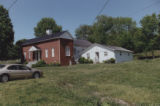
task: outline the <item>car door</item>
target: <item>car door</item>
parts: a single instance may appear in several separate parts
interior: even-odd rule
[[[27,67],[22,65],[18,65],[18,70],[21,72],[22,76],[22,77],[27,78],[32,76],[32,72],[31,69],[30,69]]]
[[[7,68],[7,69],[11,79],[12,77],[13,79],[16,78],[22,78],[23,76],[21,71],[19,70],[18,69],[18,65],[12,65]]]

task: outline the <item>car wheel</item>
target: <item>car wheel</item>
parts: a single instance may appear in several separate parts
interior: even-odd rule
[[[9,76],[7,75],[2,75],[1,78],[1,82],[8,82],[9,80]]]
[[[37,79],[40,78],[40,74],[37,72],[33,74],[33,78]]]

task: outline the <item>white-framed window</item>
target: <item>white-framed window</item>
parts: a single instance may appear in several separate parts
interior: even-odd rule
[[[120,52],[120,55],[122,55],[122,52]]]
[[[90,59],[90,53],[87,53],[87,59]]]
[[[70,56],[70,47],[68,46],[65,47],[65,52],[66,56]]]
[[[130,56],[130,53],[128,53],[128,56]]]
[[[109,54],[106,52],[104,52],[104,56],[107,56]]]
[[[26,59],[26,52],[24,52],[24,59]]]
[[[31,57],[31,53],[29,51],[29,60]]]
[[[48,49],[45,49],[45,57],[48,58]]]
[[[52,48],[52,57],[56,56],[55,55],[55,50],[56,49]]]

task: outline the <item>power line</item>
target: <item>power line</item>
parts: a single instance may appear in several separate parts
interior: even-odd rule
[[[105,4],[103,6],[96,16],[94,20],[93,19],[93,24],[96,19],[96,17],[100,15],[108,4],[110,0],[106,0]]]
[[[10,6],[9,5],[8,11],[16,4],[18,0],[14,0]]]
[[[155,2],[145,7],[140,10],[136,11],[131,14],[127,15],[130,16],[131,16],[136,14],[149,8],[150,8],[156,4],[160,3],[160,1],[156,1],[158,2]]]

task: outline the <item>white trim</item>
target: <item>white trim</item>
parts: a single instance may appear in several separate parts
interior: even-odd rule
[[[59,40],[59,62],[61,65],[61,50],[60,52],[61,48],[61,40]]]
[[[26,52],[24,52],[24,59],[26,59]]]
[[[31,52],[29,50],[29,59],[31,59]]]
[[[32,46],[29,50],[29,52],[37,51],[41,50],[37,48],[38,47]]]
[[[71,47],[67,46],[65,48],[65,54],[66,56],[70,56],[70,48]]]
[[[45,57],[48,58],[48,49],[45,49]]]
[[[55,49],[53,48],[51,49],[52,57],[55,57]]]

